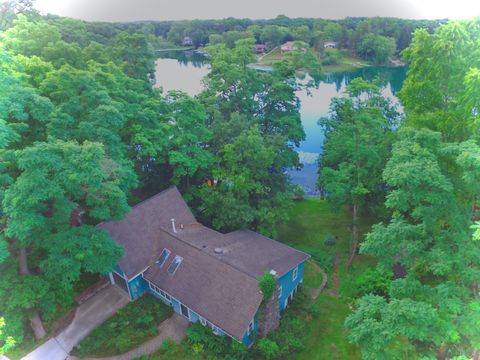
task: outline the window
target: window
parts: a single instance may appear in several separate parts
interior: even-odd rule
[[[157,266],[160,268],[162,267],[171,253],[168,249],[164,248],[159,258],[156,262]]]
[[[279,293],[278,297],[280,298],[282,295],[282,286],[279,286]]]
[[[174,275],[180,265],[183,260],[184,259],[180,256],[176,255],[174,259],[170,265],[167,270],[170,275]]]
[[[298,274],[298,267],[296,267],[293,271],[293,280],[294,282],[297,278]]]
[[[253,319],[249,325],[248,331],[249,335],[253,330],[254,332],[254,321]]]

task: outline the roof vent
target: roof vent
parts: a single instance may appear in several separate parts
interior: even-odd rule
[[[219,247],[218,247],[214,248],[215,255],[216,254],[221,254],[223,253],[223,249]]]
[[[178,233],[177,232],[175,224],[175,220],[173,217],[171,220],[172,225],[172,229],[174,233]]]
[[[272,271],[271,269],[269,273],[274,276],[278,275],[277,274],[277,272],[276,271],[272,269]]]

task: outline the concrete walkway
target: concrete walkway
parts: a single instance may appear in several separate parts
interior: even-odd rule
[[[149,340],[138,347],[126,353],[110,357],[98,358],[84,358],[84,360],[131,360],[139,357],[143,355],[150,355],[157,351],[160,347],[164,340],[169,339],[179,343],[186,334],[186,330],[189,324],[188,320],[182,316],[176,313],[175,312],[172,316],[161,323],[158,328],[159,335]],[[71,356],[70,355],[69,360],[77,360],[78,358]]]
[[[50,339],[23,358],[21,360],[64,360],[68,357],[68,353],[84,338],[94,329],[101,324],[129,302],[129,300],[125,292],[115,286],[111,285],[102,290],[94,296],[79,306],[72,322],[67,328],[55,337]]]

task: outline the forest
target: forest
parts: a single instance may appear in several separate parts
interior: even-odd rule
[[[0,188],[1,227],[0,250],[0,354],[7,353],[29,339],[43,339],[49,331],[48,324],[72,301],[86,275],[110,272],[125,251],[95,225],[106,219],[122,219],[137,202],[174,184],[179,188],[200,221],[222,232],[247,228],[275,238],[302,192],[290,182],[285,170],[302,167],[295,147],[306,137],[300,118],[297,91],[301,86],[295,76],[303,61],[276,61],[271,72],[258,72],[247,65],[255,61],[254,44],[298,40],[323,49],[323,42],[332,39],[364,59],[398,56],[408,65],[407,77],[399,95],[402,109],[382,95],[378,84],[358,78],[349,83],[345,96],[333,99],[328,116],[318,120],[326,135],[319,163],[318,185],[332,211],[348,211],[351,240],[347,268],[354,267],[357,256],[369,255],[376,263],[370,271],[371,286],[356,295],[341,330],[365,359],[480,359],[480,228],[478,204],[480,193],[480,19],[457,21],[426,21],[374,18],[348,18],[337,21],[280,17],[270,20],[237,19],[130,23],[92,23],[54,16],[43,16],[15,1],[13,7],[2,9],[0,21]],[[176,90],[166,93],[154,86],[156,47],[164,41],[179,46],[185,36],[193,37],[194,47],[205,46],[211,70],[204,80],[205,89],[195,98]],[[278,336],[258,343],[250,353],[205,343],[205,358],[222,350],[226,358],[289,358],[304,345]],[[364,217],[373,218],[373,227],[364,233],[359,226]]]

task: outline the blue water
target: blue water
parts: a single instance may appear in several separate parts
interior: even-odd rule
[[[395,102],[399,101],[394,95],[400,90],[406,75],[406,69],[401,67],[396,68],[382,67],[369,67],[352,71],[325,75],[316,80],[316,86],[308,91],[304,90],[296,92],[302,104],[300,110],[302,123],[307,137],[300,145],[298,149],[302,161],[304,165],[303,169],[299,171],[289,171],[292,182],[300,185],[304,188],[306,195],[314,196],[319,194],[315,188],[317,173],[316,157],[321,153],[324,139],[322,128],[316,124],[320,118],[328,115],[331,100],[335,97],[342,96],[346,86],[351,80],[357,77],[361,77],[368,80],[377,79],[381,82],[383,95],[391,98]],[[202,91],[203,87],[202,80],[209,70],[209,66],[203,62],[203,58],[196,53],[169,53],[167,58],[158,59],[156,63],[156,85],[165,91],[174,90],[181,90],[193,96]],[[299,83],[314,80],[307,75],[305,78],[298,78]]]

